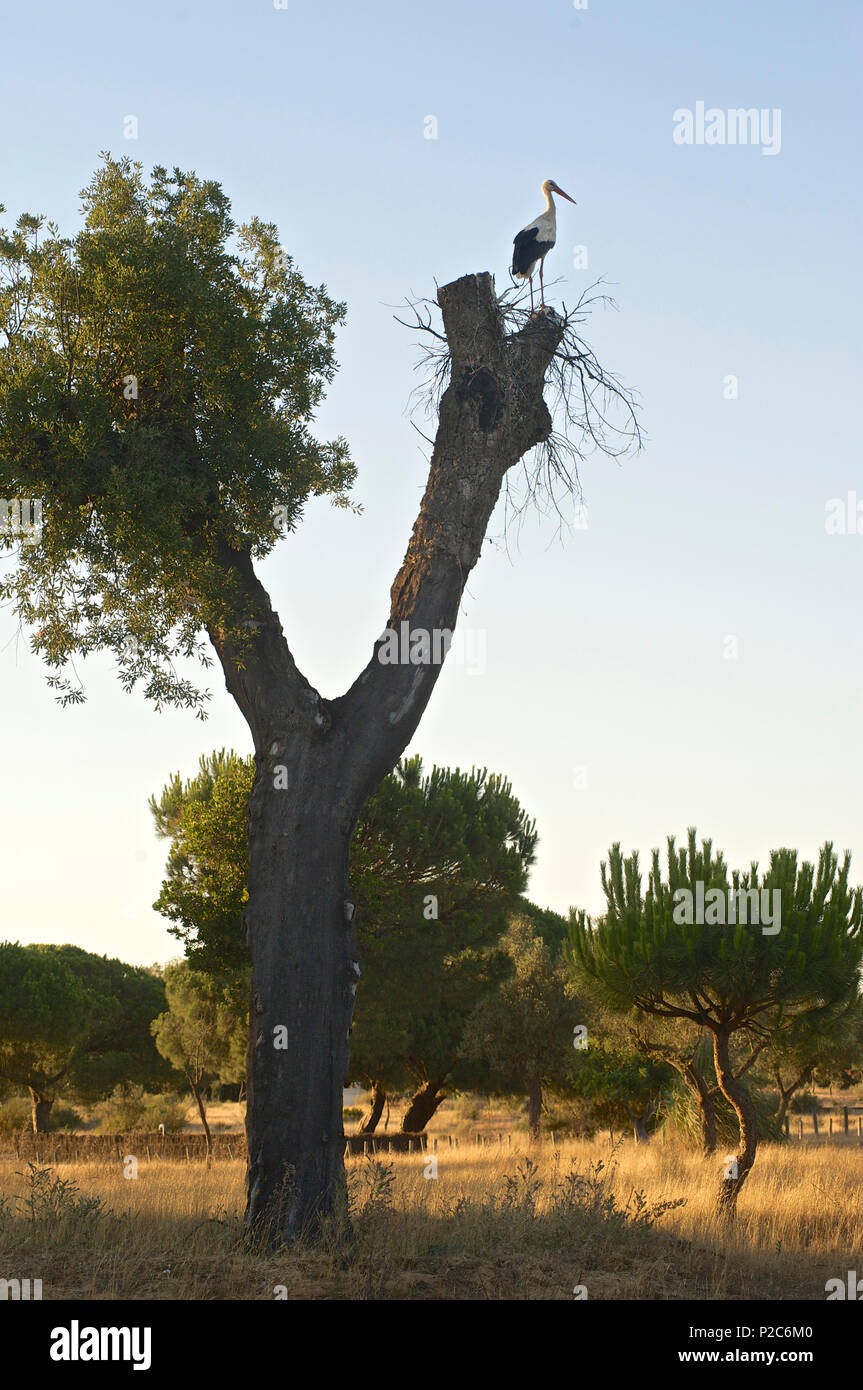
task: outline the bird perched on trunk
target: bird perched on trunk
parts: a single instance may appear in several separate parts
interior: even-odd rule
[[[544,307],[543,266],[545,257],[556,243],[556,209],[552,194],[556,193],[575,205],[575,201],[551,179],[546,179],[541,186],[546,199],[546,209],[514,237],[514,249],[512,267],[513,276],[520,279],[528,279],[530,283],[531,313],[534,309],[532,278],[538,262],[539,266],[541,293],[541,307]]]

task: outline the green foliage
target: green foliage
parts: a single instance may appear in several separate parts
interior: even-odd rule
[[[392,1208],[394,1197],[395,1174],[393,1165],[378,1160],[367,1154],[358,1175],[352,1174],[349,1189],[351,1207],[359,1207],[366,1217],[376,1216],[388,1211]]]
[[[600,1040],[592,1035],[587,1050],[575,1054],[570,1075],[570,1085],[574,1094],[589,1102],[588,1119],[598,1124],[618,1127],[647,1116],[651,1118],[658,1108],[664,1089],[671,1084],[674,1074],[668,1064],[656,1058],[633,1051],[614,1038]]]
[[[352,1074],[398,1088],[448,1071],[453,1065],[466,1018],[486,982],[489,966],[483,951],[505,928],[508,910],[520,899],[535,852],[536,830],[502,776],[433,767],[427,775],[419,758],[404,759],[382,782],[359,816],[352,847],[351,885],[356,903],[362,974],[352,1036]],[[170,841],[166,875],[156,907],[171,920],[171,932],[183,941],[190,964],[206,972],[230,974],[243,989],[249,965],[242,924],[248,866],[246,819],[254,772],[254,760],[221,750],[201,759],[197,775],[185,781],[176,775],[150,804],[158,834]],[[243,1067],[245,1043],[234,1064]],[[546,930],[555,914],[543,915]]]
[[[676,850],[673,838],[668,839],[667,874],[663,878],[658,851],[654,851],[647,889],[643,893],[637,853],[624,860],[616,843],[601,871],[608,912],[595,926],[583,913],[572,913],[568,957],[576,976],[591,981],[606,1004],[620,1012],[634,1007],[664,1017],[678,1017],[735,1030],[770,1028],[773,1035],[794,1039],[839,1020],[857,1005],[863,945],[861,891],[849,888],[850,856],[846,853],[841,868],[829,842],[820,852],[817,869],[807,862],[798,865],[796,850],[773,850],[767,872],[759,877],[757,865],[729,879],[723,856],[714,856],[710,840],[698,847],[693,829],[686,849]],[[781,892],[781,930],[771,935],[752,925],[678,921],[674,893],[679,889],[695,890],[699,880],[708,888]]]
[[[170,932],[183,942],[188,959],[197,968],[212,973],[248,971],[249,959],[242,927],[242,913],[248,898],[246,883],[248,874],[247,810],[254,777],[254,759],[223,750],[200,757],[198,774],[185,781],[176,773],[157,798],[151,797],[149,803],[159,837],[170,841],[165,879],[154,907],[171,921]]]
[[[168,1132],[181,1132],[184,1126],[187,1109],[187,1102],[172,1095],[159,1094],[150,1095],[140,1086],[118,1087],[110,1097],[95,1107],[94,1112],[99,1120],[101,1131],[109,1133],[125,1133],[138,1130],[152,1132],[163,1124]]]
[[[100,1219],[110,1214],[100,1197],[80,1195],[78,1184],[74,1180],[51,1176],[53,1170],[49,1167],[43,1168],[30,1161],[25,1171],[16,1174],[25,1180],[25,1191],[16,1198],[27,1219],[33,1224],[55,1225],[63,1221],[92,1226]]]
[[[573,988],[564,961],[554,954],[524,917],[513,918],[494,951],[506,972],[475,1007],[465,1027],[462,1050],[466,1057],[488,1063],[493,1083],[503,1089],[511,1088],[514,1080],[525,1085],[533,1078],[546,1083],[564,1079],[571,1063],[574,1024],[579,1021]]]
[[[650,1228],[668,1212],[686,1204],[686,1198],[662,1199],[650,1202],[643,1189],[632,1188],[626,1203],[621,1203],[613,1189],[617,1166],[614,1156],[607,1164],[604,1159],[591,1160],[584,1166],[572,1160],[568,1173],[562,1175],[557,1169],[551,1184],[553,1208],[559,1213],[567,1215],[578,1212],[603,1225],[609,1235],[619,1234],[624,1228]]]
[[[701,1136],[698,1108],[693,1093],[676,1081],[663,1095],[658,1128],[675,1136],[694,1148],[700,1148]],[[785,1136],[781,1125],[777,1124],[775,1116],[776,1098],[762,1080],[750,1076],[747,1087],[755,1107],[759,1141],[783,1142]],[[737,1119],[732,1108],[717,1088],[711,1096],[716,1125],[718,1146],[729,1152],[737,1140],[739,1131]]]
[[[75,1098],[87,1102],[110,1093],[119,1081],[167,1082],[171,1073],[157,1053],[150,1034],[150,1023],[165,1003],[164,983],[152,972],[70,946],[1,944],[0,949],[0,1074],[18,1090],[30,1087],[48,1099],[59,1087]]]
[[[247,1017],[245,997],[231,977],[216,977],[193,969],[187,961],[179,961],[166,967],[165,980],[168,1009],[151,1024],[158,1051],[178,1070],[182,1072],[196,1091],[207,1078],[212,1079],[226,1069],[239,1037],[244,1037],[247,1030]]]
[[[147,182],[138,163],[106,156],[82,194],[84,223],[74,237],[61,237],[57,225],[25,213],[11,231],[0,231],[0,496],[43,499],[44,527],[39,545],[20,546],[16,566],[0,583],[0,595],[33,630],[31,644],[55,673],[50,681],[64,703],[83,699],[82,687],[67,675],[74,656],[102,649],[115,653],[121,682],[129,691],[141,681],[149,699],[203,709],[206,696],[173,665],[178,657],[210,662],[198,634],[219,628],[241,642],[243,619],[232,615],[232,556],[268,554],[282,532],[296,528],[308,497],[325,494],[343,506],[355,473],[343,439],[321,445],[308,428],[335,369],[333,342],[345,308],[307,284],[279,245],[276,227],[255,218],[237,229],[221,185],[187,172],[156,167]],[[0,549],[18,546],[13,536],[0,536]]]
[[[14,1097],[0,1107],[0,1137],[7,1138],[30,1129],[31,1125],[32,1106],[30,1101],[22,1097]],[[51,1130],[55,1132],[66,1131],[71,1133],[84,1129],[84,1119],[80,1113],[72,1107],[55,1102],[51,1109]]]

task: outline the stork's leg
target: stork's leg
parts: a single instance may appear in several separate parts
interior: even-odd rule
[[[544,265],[544,257],[540,259],[540,277],[541,299],[541,308],[545,308],[544,301],[543,269]]]
[[[534,299],[533,295],[532,274],[529,277],[530,294],[531,302],[531,315],[534,311]]]

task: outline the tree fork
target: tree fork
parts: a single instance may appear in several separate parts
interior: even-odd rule
[[[249,1157],[246,1226],[274,1243],[317,1233],[325,1221],[346,1218],[342,1089],[348,1070],[348,1041],[359,974],[348,877],[351,836],[360,807],[409,745],[440,673],[440,665],[386,664],[378,658],[379,641],[366,667],[343,697],[325,701],[299,671],[248,554],[224,549],[220,558],[235,580],[234,628],[250,633],[242,645],[221,630],[210,630],[229,690],[249,723],[255,744],[256,776],[249,809],[249,903],[244,916],[252,965],[246,1125]],[[491,275],[482,272],[441,287],[438,294],[451,360],[451,379],[442,399],[428,482],[403,563],[391,589],[390,630],[453,631],[467,578],[476,562],[508,469],[552,432],[552,419],[543,398],[544,376],[564,333],[564,321],[551,313],[535,316],[519,331],[507,336]],[[274,1046],[279,1027],[287,1030],[287,1048]]]

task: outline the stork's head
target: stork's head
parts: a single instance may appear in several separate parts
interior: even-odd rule
[[[553,179],[546,179],[542,185],[542,190],[544,194],[554,193],[566,199],[575,205],[575,201],[566,193],[560,187]]]

